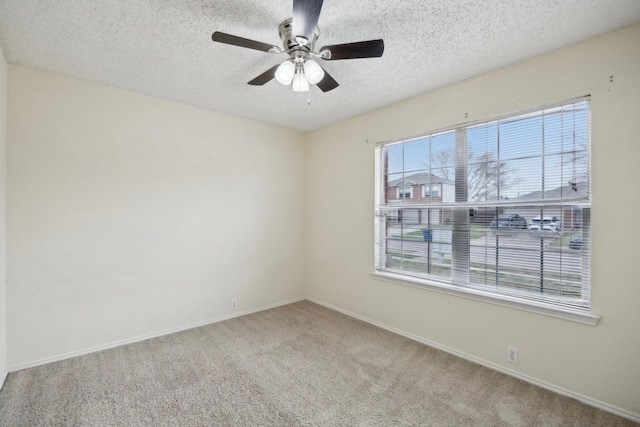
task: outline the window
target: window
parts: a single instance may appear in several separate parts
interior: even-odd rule
[[[428,185],[424,185],[423,188],[423,197],[427,198],[430,197],[437,197],[441,196],[439,190],[440,186],[435,184],[432,184]]]
[[[468,124],[410,139],[379,144],[376,149],[376,204],[375,267],[376,273],[425,285],[446,288],[500,300],[570,312],[589,313],[590,304],[590,100],[585,98],[557,106],[479,123]],[[437,196],[439,185],[443,185],[443,198],[423,200],[406,197],[393,200],[388,197],[390,184],[418,179],[427,180],[421,183],[425,197]]]
[[[398,187],[397,190],[397,199],[411,199],[413,196],[413,188],[408,185],[404,187]]]

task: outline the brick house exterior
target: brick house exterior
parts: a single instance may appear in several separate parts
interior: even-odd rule
[[[385,191],[386,204],[402,206],[402,209],[398,209],[392,221],[396,223],[413,224],[439,224],[451,221],[452,213],[443,209],[431,210],[424,208],[411,208],[412,203],[421,205],[454,201],[454,182],[429,173],[417,173],[388,182]]]

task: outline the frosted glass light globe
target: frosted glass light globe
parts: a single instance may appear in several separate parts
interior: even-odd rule
[[[304,67],[304,71],[309,83],[316,84],[322,80],[325,74],[324,70],[321,67],[318,63],[310,59],[305,62]]]
[[[290,60],[286,60],[276,69],[275,76],[276,80],[280,83],[284,85],[290,85],[294,77],[295,71],[295,66]]]
[[[309,91],[309,83],[307,79],[303,73],[296,73],[293,79],[293,91],[296,92],[305,92]]]

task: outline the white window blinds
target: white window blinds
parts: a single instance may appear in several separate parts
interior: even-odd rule
[[[588,312],[590,305],[590,106],[588,97],[550,108],[469,125],[406,140],[379,144],[376,153],[376,209],[375,266],[377,271],[409,276],[432,284],[469,289],[498,297],[514,298],[522,302]],[[411,191],[411,197],[406,197],[409,186],[423,191]]]

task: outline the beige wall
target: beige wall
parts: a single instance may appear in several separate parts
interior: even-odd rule
[[[10,369],[193,324],[302,297],[304,170],[304,136],[297,132],[71,78],[11,65],[8,82],[8,344]],[[238,298],[239,310],[230,312],[229,299]]]
[[[580,396],[585,399],[640,418],[640,282],[635,268],[638,263],[640,229],[635,218],[640,210],[637,185],[640,181],[640,119],[640,25],[636,25],[402,102],[309,134],[307,138],[307,190],[306,293],[308,297],[399,330],[478,361]],[[374,143],[418,134],[466,122],[559,102],[588,94],[592,96],[593,251],[592,270],[592,312],[603,317],[595,327],[375,279],[370,276],[373,268]],[[520,353],[520,365],[508,365],[505,360],[506,344],[517,345]]]
[[[7,133],[7,81],[8,65],[0,48],[0,387],[1,387],[7,374],[7,350],[6,327],[6,163]]]

